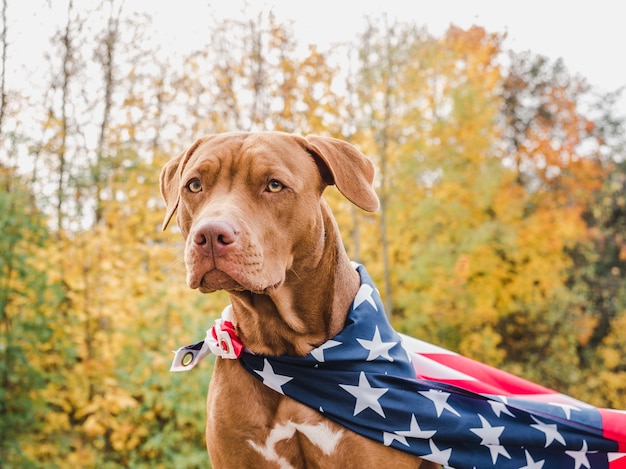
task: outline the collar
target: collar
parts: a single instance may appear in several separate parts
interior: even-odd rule
[[[206,331],[205,339],[195,344],[184,346],[175,351],[170,371],[173,372],[188,371],[195,367],[200,361],[211,353],[225,359],[238,359],[244,351],[245,347],[237,335],[232,322],[232,306],[230,304],[223,310],[221,318],[217,319],[212,327]]]

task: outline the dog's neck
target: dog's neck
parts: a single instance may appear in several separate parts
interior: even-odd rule
[[[309,255],[305,267],[296,258],[291,269],[287,272],[285,281],[279,288],[266,294],[257,294],[249,292],[230,292],[235,326],[238,334],[245,345],[254,353],[272,355],[305,355],[338,333],[344,326],[348,311],[360,284],[359,275],[351,264],[342,242],[337,226],[327,205],[322,203],[322,230],[316,255]]]

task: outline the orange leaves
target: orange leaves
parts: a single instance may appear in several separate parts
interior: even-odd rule
[[[471,259],[469,255],[465,254],[461,254],[457,260],[454,269],[458,284],[462,283],[466,281],[470,274]]]

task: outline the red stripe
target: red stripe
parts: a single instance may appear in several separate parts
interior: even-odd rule
[[[508,396],[519,395],[559,394],[552,390],[503,371],[459,355],[451,354],[421,354],[425,357],[470,376],[478,381],[469,381],[451,380],[447,383],[454,384],[473,392]],[[439,381],[443,381],[434,376],[424,376],[420,374],[420,370],[415,370],[419,377]]]
[[[626,457],[621,457],[621,458],[614,461],[609,462],[609,469],[626,469]]]
[[[606,409],[598,409],[602,417],[603,429],[603,436],[617,442],[619,446],[618,452],[626,452],[626,413],[618,411]],[[613,463],[610,467],[626,468],[626,457],[614,462],[620,462],[621,465],[613,466]]]

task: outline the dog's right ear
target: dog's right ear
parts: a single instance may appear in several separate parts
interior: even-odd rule
[[[180,191],[181,177],[184,169],[191,156],[198,147],[207,138],[202,138],[197,140],[186,150],[168,162],[161,171],[160,176],[160,192],[166,204],[166,213],[162,227],[162,231],[166,229],[178,207],[180,199]]]
[[[371,160],[360,152],[357,148],[347,142],[330,137],[325,137],[314,135],[309,135],[304,139],[306,148],[317,155],[324,163],[329,171],[332,178],[332,182],[345,197],[363,210],[374,212],[380,208],[379,200],[373,188],[375,168]]]

